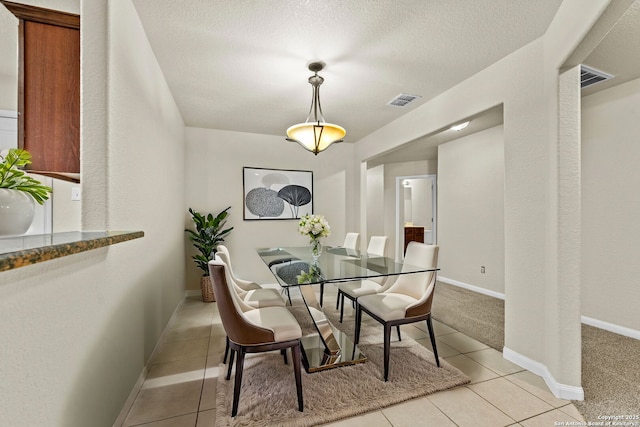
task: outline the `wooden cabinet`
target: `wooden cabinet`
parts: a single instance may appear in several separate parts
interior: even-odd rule
[[[404,251],[406,252],[407,247],[410,241],[414,241],[424,243],[424,227],[405,226],[404,231]]]
[[[19,20],[19,38],[18,117],[18,146],[27,150],[32,154],[32,163],[27,169],[34,171],[69,173],[80,173],[80,19],[78,15],[9,2],[1,1]]]

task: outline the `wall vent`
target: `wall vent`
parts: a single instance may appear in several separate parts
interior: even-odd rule
[[[417,95],[412,95],[401,93],[389,101],[386,105],[401,107],[404,107],[410,103],[416,100],[421,98],[421,96]]]
[[[581,88],[583,89],[587,87],[612,78],[615,76],[604,72],[581,64]]]

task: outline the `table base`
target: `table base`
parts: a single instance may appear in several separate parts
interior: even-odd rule
[[[334,337],[340,348],[339,353],[332,355],[327,353],[325,346],[319,335],[315,334],[301,338],[302,347],[302,361],[305,368],[306,372],[311,373],[343,366],[351,365],[365,362],[368,359],[345,333],[333,327],[332,328]]]

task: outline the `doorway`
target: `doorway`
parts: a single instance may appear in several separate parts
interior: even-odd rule
[[[404,249],[409,240],[415,240],[430,244],[436,244],[437,240],[437,195],[436,174],[428,175],[404,176],[396,176],[396,259],[402,260],[404,256]]]

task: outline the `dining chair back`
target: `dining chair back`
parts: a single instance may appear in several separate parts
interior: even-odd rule
[[[432,323],[431,310],[437,273],[438,246],[415,242],[409,242],[402,270],[405,274],[399,275],[396,281],[387,289],[379,293],[359,297],[356,301],[356,323],[354,344],[358,345],[363,311],[384,326],[384,380],[388,381],[390,352],[390,340],[391,330],[394,326],[399,329],[400,325],[422,321],[426,321],[437,366],[440,366]],[[410,273],[411,266],[433,270],[417,273]]]
[[[371,236],[369,242],[367,249],[367,255],[373,255],[384,256],[385,254],[387,244],[388,240],[387,236]]]
[[[355,281],[344,282],[338,284],[338,290],[336,302],[336,310],[340,308],[340,322],[342,322],[344,314],[344,301],[345,297],[354,303],[359,296],[376,293],[382,290],[389,278],[388,276],[378,276]],[[367,256],[384,256],[388,240],[387,236],[371,236],[367,249]]]
[[[235,282],[242,290],[247,291],[261,288],[262,287],[255,282],[239,278],[235,275],[231,262],[231,256],[229,251],[226,246],[221,244],[216,247],[216,254],[221,256],[225,262],[230,273],[231,277],[233,277]]]
[[[359,239],[359,233],[351,232],[350,232],[346,234],[345,239],[343,245],[344,248],[357,250],[358,249]]]
[[[301,354],[300,347],[301,329],[295,317],[284,307],[270,307],[253,309],[242,302],[229,281],[231,280],[226,264],[218,257],[209,262],[209,270],[217,300],[218,308],[224,329],[229,340],[232,356],[229,368],[229,374],[233,363],[233,355],[237,353],[236,369],[232,410],[232,417],[237,416],[245,356],[248,353],[255,353],[291,349],[293,362],[298,402],[298,410],[303,412],[303,400],[300,364]],[[254,365],[254,369],[261,369],[260,364]]]

